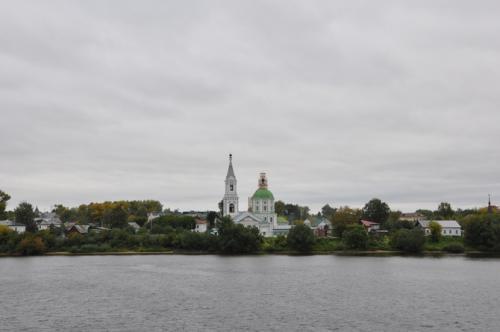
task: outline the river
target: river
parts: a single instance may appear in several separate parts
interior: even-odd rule
[[[459,257],[356,257],[327,255],[309,256],[282,256],[276,255],[228,257],[212,255],[189,256],[179,255],[162,255],[158,256],[77,256],[0,258],[0,331],[298,331],[500,331],[500,260]]]

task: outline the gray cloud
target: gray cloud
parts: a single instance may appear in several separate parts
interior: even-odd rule
[[[360,206],[373,197],[380,197],[396,209],[434,208],[443,199],[461,207],[483,205],[488,192],[500,197],[499,162],[500,82],[500,5],[494,1],[421,1],[417,3],[357,1],[197,1],[188,3],[177,1],[32,1],[27,3],[0,2],[0,168],[0,188],[13,196],[10,207],[25,199],[46,209],[56,203],[72,205],[93,201],[123,199],[158,199],[171,208],[215,209],[222,195],[228,152],[233,152],[242,202],[255,190],[258,173],[263,170],[269,173],[271,188],[278,199],[310,205],[314,210],[325,204]]]

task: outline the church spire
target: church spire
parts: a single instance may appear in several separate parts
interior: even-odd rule
[[[489,193],[488,198],[488,212],[489,214],[493,213],[493,208],[491,204],[491,196]]]
[[[229,165],[227,174],[226,178],[232,177],[236,177],[235,176],[232,163],[232,154],[229,154]]]

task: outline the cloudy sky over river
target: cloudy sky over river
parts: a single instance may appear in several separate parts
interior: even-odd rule
[[[45,209],[58,202],[69,206],[92,201],[127,199],[158,199],[168,207],[186,209],[215,209],[223,194],[228,153],[232,152],[242,202],[255,191],[259,171],[268,171],[270,188],[277,199],[308,205],[315,210],[324,204],[361,206],[372,197],[381,197],[393,208],[411,211],[418,207],[435,208],[440,201],[450,201],[455,208],[484,205],[490,192],[495,203],[500,204],[500,129],[500,3],[496,1],[415,1],[251,1],[140,1],[71,1],[0,2],[0,188],[12,195],[11,208],[24,199]]]

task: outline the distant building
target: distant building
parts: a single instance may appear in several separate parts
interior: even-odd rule
[[[37,218],[35,218],[35,223],[36,221],[39,230],[45,230],[50,228],[51,226],[56,227],[60,227],[62,226],[62,222],[55,212],[44,212]]]
[[[258,182],[258,188],[254,194],[248,200],[248,211],[239,211],[239,198],[237,192],[237,180],[234,171],[232,161],[232,155],[230,155],[228,169],[225,181],[225,193],[223,198],[221,211],[223,216],[229,216],[233,219],[235,223],[239,223],[248,226],[253,226],[257,227],[263,236],[273,236],[275,228],[279,233],[278,226],[278,218],[274,208],[274,197],[272,193],[268,188],[268,181],[265,173],[261,173]]]
[[[424,220],[426,219],[424,215],[421,214],[416,212],[411,212],[413,213],[402,213],[400,217],[399,216],[399,220],[404,221],[416,222],[419,220]]]
[[[435,220],[434,222],[438,223],[442,229],[441,234],[444,236],[462,236],[463,232],[461,227],[456,220]],[[420,220],[416,222],[416,227],[420,228],[424,231],[425,235],[430,235],[431,231],[428,224],[432,221],[426,220]]]
[[[20,234],[25,232],[26,230],[26,229],[25,225],[17,224],[16,225],[15,221],[7,220],[2,220],[4,221],[0,221],[0,225],[2,225],[6,226],[10,229]]]
[[[367,232],[372,233],[372,232],[376,232],[380,230],[380,224],[376,222],[365,220],[361,220],[360,222],[362,226],[363,225]]]
[[[128,226],[132,228],[135,231],[133,232],[137,232],[140,228],[140,226],[135,222],[128,222]]]
[[[89,227],[91,226],[85,225],[71,224],[73,225],[68,225],[65,230],[66,235],[77,234],[82,234],[80,235],[87,234],[89,231]]]
[[[195,218],[195,227],[194,231],[200,233],[204,233],[207,231],[208,227],[208,221],[205,219],[199,218]]]
[[[315,235],[318,237],[326,237],[331,235],[332,227],[331,223],[328,219],[324,218],[323,219],[317,226],[313,228],[314,230]]]

